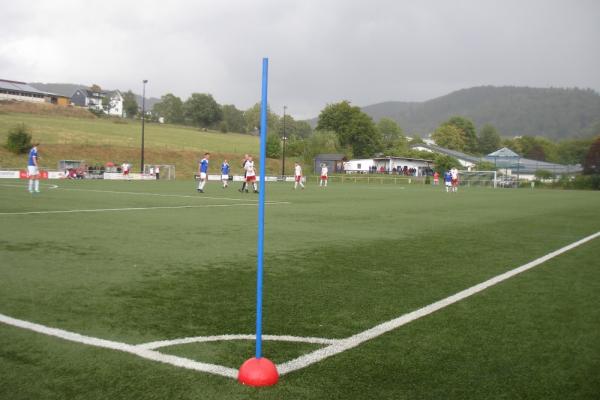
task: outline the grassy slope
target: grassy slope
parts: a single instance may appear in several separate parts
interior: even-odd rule
[[[264,390],[247,389],[227,380],[168,367],[103,350],[92,349],[0,325],[0,373],[7,378],[0,391],[12,398],[317,398],[591,398],[600,388],[596,371],[600,366],[600,314],[597,309],[599,244],[595,241],[517,278],[350,351],[285,377],[277,387]],[[535,258],[600,229],[597,213],[598,192],[470,190],[455,196],[421,187],[338,185],[319,192],[314,186],[303,192],[292,192],[289,185],[269,188],[269,199],[293,201],[293,206],[269,206],[267,216],[266,333],[338,337],[349,335],[438,299]],[[2,313],[91,335],[133,343],[194,335],[251,332],[253,328],[255,208],[233,208],[35,216],[35,230],[30,217],[4,216],[0,245],[0,304]],[[65,189],[148,191],[169,194],[191,194],[189,183],[64,182],[64,189],[45,192],[42,197],[32,198],[21,189],[0,187],[0,211],[228,203],[224,200],[123,195]],[[251,350],[246,342],[208,345],[178,346],[164,351],[208,361],[239,365]],[[266,354],[276,359],[288,357],[302,349],[266,343]],[[255,199],[211,185],[208,195]]]
[[[137,169],[140,163],[141,123],[137,121],[114,119],[96,119],[3,112],[0,116],[0,143],[4,144],[10,128],[23,122],[31,129],[34,140],[39,141],[43,144],[40,150],[43,167],[55,169],[58,161],[64,159],[84,159],[90,164],[113,162],[120,164],[127,160]],[[258,154],[258,137],[232,133],[224,134],[211,131],[204,132],[194,128],[172,125],[147,123],[145,127],[145,163],[154,163],[175,164],[180,176],[190,176],[197,168],[197,162],[203,152],[207,151],[214,152],[212,170],[217,171],[222,158],[238,161],[244,153]],[[21,168],[25,165],[26,157],[13,155],[0,146],[0,167]],[[278,161],[270,160],[269,166],[274,172],[279,170]]]

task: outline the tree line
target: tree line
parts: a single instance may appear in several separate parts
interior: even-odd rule
[[[418,136],[409,139],[397,122],[389,118],[381,118],[377,123],[359,107],[352,105],[348,100],[329,104],[320,112],[315,130],[305,121],[297,121],[290,115],[280,116],[268,109],[268,124],[267,155],[272,158],[280,158],[285,140],[286,154],[303,158],[309,163],[318,153],[343,153],[349,158],[370,158],[377,154],[389,156],[425,157],[432,158],[431,154],[424,154],[410,149],[410,145],[422,141]],[[492,124],[484,124],[478,130],[472,120],[463,116],[453,116],[439,125],[430,137],[440,146],[477,156],[485,155],[506,146],[525,158],[564,164],[584,164],[586,157],[594,138],[564,140],[556,142],[543,137],[525,136],[510,139],[504,138]],[[153,106],[152,114],[155,118],[162,117],[166,123],[183,124],[228,132],[257,134],[260,129],[260,102],[245,110],[241,110],[230,104],[219,105],[210,93],[194,93],[185,101],[170,93],[161,97],[161,101]],[[447,165],[456,164],[451,160],[440,160],[436,163]],[[125,98],[135,101],[132,94],[126,93]]]

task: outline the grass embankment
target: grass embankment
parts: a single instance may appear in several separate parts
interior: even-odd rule
[[[13,103],[1,103],[0,108],[0,143],[5,144],[9,129],[23,122],[30,130],[34,140],[42,143],[40,149],[41,163],[44,168],[55,169],[59,160],[69,159],[84,160],[90,165],[111,162],[118,164],[129,161],[137,171],[141,160],[141,122],[132,120],[95,118],[92,114],[86,111],[82,114],[73,110],[82,111],[74,108],[59,107],[54,111],[62,109],[63,115],[48,115],[45,104],[38,107],[25,107],[22,112],[17,112]],[[145,164],[175,164],[178,177],[191,176],[196,170],[198,161],[206,150],[212,154],[211,172],[218,172],[221,161],[227,158],[235,169],[244,153],[257,155],[259,151],[259,140],[255,136],[233,133],[225,134],[213,131],[201,131],[196,128],[167,124],[145,123]],[[23,168],[26,161],[26,155],[17,156],[8,152],[4,147],[0,145],[0,166],[4,168]],[[280,170],[280,160],[267,160],[267,170],[273,174]]]

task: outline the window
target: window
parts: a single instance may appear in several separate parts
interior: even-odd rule
[[[358,163],[357,165],[357,169],[361,169],[361,163]]]

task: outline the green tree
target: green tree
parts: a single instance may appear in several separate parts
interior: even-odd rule
[[[304,140],[305,145],[304,148],[303,157],[306,164],[311,163],[317,154],[328,153],[337,153],[341,151],[342,147],[339,142],[339,138],[336,132],[330,131],[315,131],[310,137]]]
[[[583,165],[584,170],[583,172],[588,175],[593,174],[600,174],[600,136],[598,136],[590,146]]]
[[[268,134],[267,138],[266,147],[266,153],[268,158],[279,158],[281,154],[281,139],[277,134],[273,133],[274,134]]]
[[[576,139],[572,140],[566,140],[562,141],[557,144],[557,152],[558,162],[564,164],[583,164],[584,161],[590,146],[593,140],[591,139]]]
[[[184,102],[183,109],[185,118],[194,125],[205,128],[213,126],[222,120],[223,114],[220,106],[214,99],[211,94],[201,93],[194,93]]]
[[[6,144],[6,149],[15,154],[22,154],[26,153],[32,146],[32,137],[30,133],[29,129],[25,124],[21,123],[10,129],[7,137]]]
[[[238,109],[233,105],[222,105],[223,119],[223,123],[225,123],[226,131],[242,133],[246,133],[247,131],[246,122],[243,111]]]
[[[352,107],[348,101],[343,101],[339,103],[328,105],[320,112],[317,130],[324,131],[332,131],[336,133],[341,146],[346,147],[351,147],[354,157],[370,157],[375,153],[382,149],[381,136],[372,120],[370,116],[361,111],[359,107]]]
[[[256,104],[244,112],[244,116],[246,123],[246,131],[252,133],[260,131],[260,126],[261,104],[257,102]],[[279,117],[275,114],[271,112],[270,108],[267,104],[267,127],[269,132],[275,132],[278,128]]]
[[[435,169],[440,173],[442,173],[453,168],[460,168],[461,166],[460,162],[455,158],[447,155],[437,154],[434,157],[434,161]]]
[[[394,120],[387,118],[382,118],[377,124],[377,128],[382,137],[382,143],[384,152],[388,155],[395,156],[401,155],[408,150],[408,145],[407,140],[398,124]]]
[[[460,151],[464,151],[465,145],[465,141],[464,136],[462,130],[453,125],[448,124],[444,124],[439,127],[436,130],[431,136],[437,145],[443,147],[454,150]]]
[[[501,140],[500,136],[494,126],[490,124],[486,124],[481,128],[478,141],[479,145],[479,152],[483,154],[488,154],[493,152],[497,150],[501,147]]]
[[[296,121],[294,122],[296,133],[296,135],[301,138],[307,138],[311,136],[313,132],[313,130],[310,124],[306,121]]]
[[[160,117],[164,118],[165,122],[170,123],[183,123],[184,121],[183,103],[181,99],[171,93],[169,93],[162,96],[160,102],[154,104],[152,109],[153,113]]]
[[[495,164],[491,162],[485,161],[481,161],[477,163],[476,162],[475,168],[476,170],[481,171],[493,171],[497,169]]]
[[[475,126],[472,120],[465,117],[459,116],[453,116],[441,125],[448,125],[453,126],[457,128],[461,131],[463,136],[464,146],[462,149],[457,149],[468,153],[475,154],[479,152],[479,146]]]
[[[123,108],[126,118],[134,118],[138,113],[138,105],[134,93],[130,90],[129,90],[123,94]]]
[[[554,174],[550,171],[542,169],[539,169],[535,171],[534,176],[535,176],[537,180],[541,180],[550,179],[554,177]]]
[[[410,145],[417,144],[423,144],[424,142],[422,138],[417,134],[415,134],[410,138],[409,143]]]

